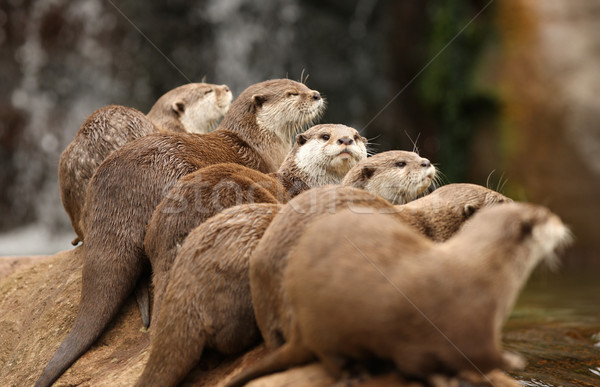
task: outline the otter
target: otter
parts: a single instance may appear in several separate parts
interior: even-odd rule
[[[90,115],[81,126],[75,137],[62,153],[59,162],[58,174],[61,200],[77,236],[72,242],[73,246],[84,240],[80,223],[82,209],[85,204],[85,194],[89,181],[103,160],[126,143],[138,138],[152,134],[174,132],[204,133],[209,131],[224,115],[228,111],[232,98],[231,90],[225,85],[216,85],[200,83],[192,83],[175,88],[158,99],[151,109],[147,116],[133,108],[117,105],[111,105],[97,110]]]
[[[342,184],[359,188],[376,193],[393,204],[403,204],[415,199],[429,187],[435,176],[435,169],[429,160],[413,152],[403,151],[388,151],[372,156],[370,162],[363,164],[363,168],[355,168],[345,176]],[[425,176],[422,175],[425,170]]]
[[[81,224],[85,236],[82,278],[82,295],[78,313],[71,330],[39,378],[36,386],[48,386],[62,374],[99,336],[118,311],[123,302],[133,289],[147,261],[143,246],[145,229],[154,209],[178,179],[200,168],[217,163],[233,162],[267,173],[276,171],[290,148],[296,134],[317,119],[325,105],[319,93],[300,83],[285,79],[262,82],[248,87],[232,104],[230,109],[216,130],[206,134],[183,133],[145,136],[128,143],[107,157],[94,174],[88,186]]]
[[[255,323],[248,278],[248,266],[249,256],[271,221],[281,208],[282,204],[256,203],[231,207],[210,218],[190,232],[185,240],[169,273],[169,280],[165,287],[164,296],[159,312],[153,311],[151,337],[150,358],[135,386],[174,386],[180,383],[201,358],[205,348],[212,348],[223,354],[237,354],[260,341],[260,332]]]
[[[233,97],[232,93],[227,85],[217,85],[201,83],[190,83],[171,90],[159,98],[146,116],[162,132],[196,133],[201,134],[208,133],[216,127],[218,123],[229,110]]]
[[[322,216],[346,208],[361,207],[361,211],[368,207],[370,211],[383,212],[409,224],[418,231],[436,241],[442,241],[453,235],[466,220],[479,208],[510,201],[510,199],[486,188],[470,184],[453,184],[436,189],[431,193],[410,203],[396,206],[363,190],[344,187],[328,187],[313,189],[302,194],[288,202],[266,231],[251,257],[249,271],[253,304],[257,322],[268,348],[276,348],[283,344],[288,336],[287,324],[288,312],[282,305],[285,294],[282,294],[281,283],[284,270],[296,243],[308,224]]]
[[[403,223],[383,214],[362,214],[348,210],[316,220],[303,234],[292,254],[284,275],[283,286],[289,296],[286,303],[292,317],[290,341],[227,383],[229,387],[240,386],[259,376],[318,359],[333,377],[339,378],[347,361],[364,359],[368,356],[391,361],[403,375],[424,380],[436,374],[453,375],[463,371],[482,374],[499,367],[508,368],[523,366],[523,361],[518,355],[502,352],[500,339],[502,326],[531,272],[540,261],[555,262],[555,250],[570,243],[570,233],[557,216],[544,207],[530,204],[513,203],[483,209],[473,216],[455,236],[440,244],[434,243]]]
[[[175,385],[185,376],[201,357],[205,346],[227,354],[238,353],[252,345],[260,336],[254,316],[249,289],[249,258],[270,222],[281,208],[279,204],[247,204],[229,208],[203,222],[186,237],[169,272],[168,283],[164,282],[165,291],[161,307],[153,309],[150,358],[138,385]],[[361,161],[347,173],[355,178],[343,180],[348,185],[366,186],[371,189],[382,188],[384,193],[389,192],[389,186],[416,192],[426,189],[435,174],[435,169],[415,153],[400,151],[388,151]],[[393,209],[390,203],[372,194],[366,196],[374,202],[373,206]],[[383,176],[390,180],[387,184],[368,184],[369,177],[378,179]],[[394,173],[395,168],[405,168],[421,175],[420,180],[406,171]],[[155,299],[160,296],[155,286]],[[408,164],[399,167],[401,160]],[[401,197],[393,193],[390,197]],[[372,202],[362,201],[365,205]]]
[[[466,183],[456,183],[443,186],[429,194],[403,205],[395,206],[393,217],[411,226],[423,235],[436,242],[444,242],[458,231],[461,226],[479,209],[497,204],[509,203],[514,202],[510,198],[490,189],[478,185]]]
[[[203,168],[181,178],[173,187],[155,210],[147,227],[144,245],[152,267],[152,279],[154,287],[153,316],[158,312],[168,272],[177,253],[177,249],[189,232],[207,219],[226,208],[245,203],[285,203],[288,199],[312,187],[340,182],[347,172],[361,160],[367,157],[366,145],[367,140],[354,129],[340,124],[323,124],[317,125],[298,135],[294,146],[277,172],[268,175],[237,164],[218,164]]]

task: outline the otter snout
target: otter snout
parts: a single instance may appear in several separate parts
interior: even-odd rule
[[[431,162],[428,160],[429,159],[423,158],[420,165],[421,165],[421,167],[427,168],[431,166]]]
[[[316,101],[320,100],[321,98],[321,96],[319,92],[315,91],[314,91],[312,95],[312,98]]]
[[[351,138],[347,137],[343,137],[339,139],[338,138],[337,143],[340,145],[352,145],[354,142],[355,141]]]

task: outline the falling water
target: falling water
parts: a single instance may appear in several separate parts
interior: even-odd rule
[[[378,31],[369,28],[377,0],[361,0],[354,4],[340,3],[324,12],[315,12],[315,5],[302,3],[297,0],[267,0],[259,3],[248,0],[216,0],[178,7],[128,2],[113,3],[100,0],[38,0],[28,5],[15,0],[7,16],[21,12],[23,23],[14,29],[22,35],[22,41],[13,55],[20,74],[9,91],[11,105],[26,117],[26,124],[11,160],[18,178],[7,187],[11,202],[11,218],[0,221],[0,229],[9,230],[8,234],[0,235],[0,255],[47,253],[69,248],[73,234],[59,198],[57,167],[60,153],[72,139],[85,117],[98,108],[110,104],[122,104],[146,111],[162,93],[187,81],[199,81],[206,75],[208,82],[228,84],[237,95],[250,84],[271,78],[287,77],[298,80],[302,74],[310,74],[309,86],[316,87],[330,99],[345,102],[330,104],[324,120],[359,126],[371,118],[361,119],[369,105],[382,106],[385,102],[385,82],[377,69],[381,48],[376,37]]]
[[[17,171],[17,178],[12,186],[8,187],[15,211],[14,223],[18,223],[18,217],[26,212],[33,212],[34,222],[12,230],[0,238],[0,255],[46,253],[68,248],[72,233],[68,220],[60,202],[57,175],[58,160],[61,152],[74,136],[84,118],[94,110],[120,97],[125,92],[111,73],[112,56],[100,40],[102,34],[115,26],[114,16],[105,14],[103,2],[99,0],[85,0],[74,2],[63,0],[39,0],[31,4],[23,34],[23,44],[15,51],[15,59],[19,66],[21,77],[17,87],[12,90],[10,103],[27,117],[27,122],[12,161]],[[62,23],[63,31],[58,33],[59,40],[65,38],[73,46],[58,48],[46,31],[52,23]]]

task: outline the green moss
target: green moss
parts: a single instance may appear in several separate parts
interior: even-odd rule
[[[419,100],[434,123],[441,145],[440,153],[437,158],[450,182],[465,181],[468,170],[472,143],[479,122],[483,119],[490,121],[498,112],[497,95],[481,86],[479,71],[484,50],[495,37],[493,23],[493,4],[473,20],[474,16],[488,3],[479,1],[469,2],[465,1],[453,2],[432,0],[427,3],[429,15],[430,31],[428,42],[428,58],[436,57],[418,80]]]

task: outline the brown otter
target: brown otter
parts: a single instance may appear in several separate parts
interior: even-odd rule
[[[510,200],[502,195],[483,187],[470,184],[452,184],[440,188],[425,196],[405,205],[393,206],[388,202],[362,190],[336,187],[327,187],[311,190],[299,195],[288,203],[270,225],[250,258],[250,277],[252,296],[257,323],[268,347],[273,348],[280,346],[289,337],[286,329],[288,318],[288,311],[282,305],[284,296],[281,289],[282,276],[294,246],[308,224],[322,216],[347,208],[361,207],[362,212],[366,206],[373,211],[386,212],[395,217],[408,223],[425,235],[436,241],[445,240],[458,230],[461,224],[479,208],[493,204]]]
[[[248,278],[248,266],[249,256],[272,219],[281,208],[281,204],[257,203],[231,207],[210,218],[192,231],[185,240],[170,271],[160,312],[153,311],[150,357],[142,375],[137,381],[136,386],[175,386],[181,381],[201,358],[204,348],[212,348],[224,354],[237,354],[259,341],[261,335],[255,323]]]
[[[355,168],[347,174],[343,181],[344,185],[360,188],[376,193],[393,204],[403,204],[415,199],[429,187],[435,176],[435,169],[427,158],[422,158],[414,152],[402,151],[389,151],[373,155],[369,163],[364,163],[362,168]]]
[[[177,249],[189,232],[207,219],[226,208],[245,203],[273,203],[284,202],[309,188],[330,183],[339,183],[348,171],[367,156],[366,145],[367,140],[354,129],[343,125],[331,124],[317,125],[298,135],[294,146],[277,172],[268,175],[237,164],[218,164],[206,167],[185,176],[177,182],[158,206],[154,212],[147,228],[144,246],[152,267],[154,290],[153,315],[156,316],[166,284],[167,275],[177,253]]]
[[[473,215],[478,209],[496,204],[513,202],[511,199],[497,192],[478,185],[465,183],[443,185],[430,194],[403,205],[396,206],[393,216],[416,229],[423,235],[437,242],[443,242],[455,234],[465,221]]]
[[[171,90],[159,98],[147,115],[148,119],[163,132],[197,133],[202,134],[207,133],[216,127],[218,123],[229,110],[233,96],[228,86],[200,83],[190,83]]]
[[[279,208],[276,204],[249,204],[230,208],[207,220],[191,232],[186,238],[171,268],[163,302],[164,308],[153,310],[152,344],[150,359],[137,385],[172,385],[180,381],[200,358],[205,346],[226,353],[241,352],[259,337],[250,300],[248,271],[250,255]],[[362,160],[349,173],[355,178],[343,180],[349,185],[367,186],[371,188],[383,188],[384,192],[389,192],[390,186],[412,190],[416,187],[426,188],[431,180],[433,167],[422,163],[422,159],[412,152],[390,151]],[[397,170],[399,161],[407,161],[408,165],[401,166],[420,172],[421,180],[404,173],[394,173],[385,169]],[[368,178],[381,178],[394,179],[397,184],[368,184]],[[369,193],[368,198],[374,201],[373,205],[393,209],[389,203]],[[155,300],[159,293],[155,287]],[[403,185],[401,181],[410,181]],[[227,332],[217,334],[211,332]]]
[[[556,249],[569,243],[570,233],[557,216],[544,207],[528,204],[516,203],[482,209],[452,238],[441,244],[433,243],[408,226],[382,214],[362,214],[347,210],[316,220],[302,236],[292,254],[284,276],[283,285],[289,297],[286,305],[292,316],[290,341],[232,380],[227,386],[240,386],[259,376],[304,363],[317,358],[334,377],[340,377],[346,361],[371,356],[392,361],[400,372],[406,376],[426,379],[434,374],[455,374],[462,371],[485,373],[495,368],[523,365],[514,354],[503,355],[500,342],[501,328],[527,278],[536,265],[544,259],[553,262]]]
[[[285,79],[279,79],[258,83],[247,88],[234,102],[217,130],[206,134],[191,134],[151,135],[129,142],[106,158],[92,178],[88,186],[82,220],[83,232],[85,236],[81,303],[73,327],[42,374],[36,386],[48,386],[62,374],[97,338],[112,319],[134,287],[146,261],[143,246],[145,229],[154,209],[179,178],[200,168],[213,164],[229,162],[239,163],[266,173],[276,171],[289,150],[297,132],[309,125],[323,111],[324,103],[319,93],[300,83]]]
[[[147,116],[133,108],[116,105],[107,106],[97,110],[87,118],[72,141],[61,154],[58,171],[61,200],[77,237],[72,243],[76,244],[83,239],[80,223],[81,213],[85,203],[85,194],[89,181],[102,161],[110,154],[128,142],[141,137],[162,132],[206,132],[222,118],[229,108],[232,98],[231,92],[227,86],[198,83],[192,83],[175,88],[158,99]]]

